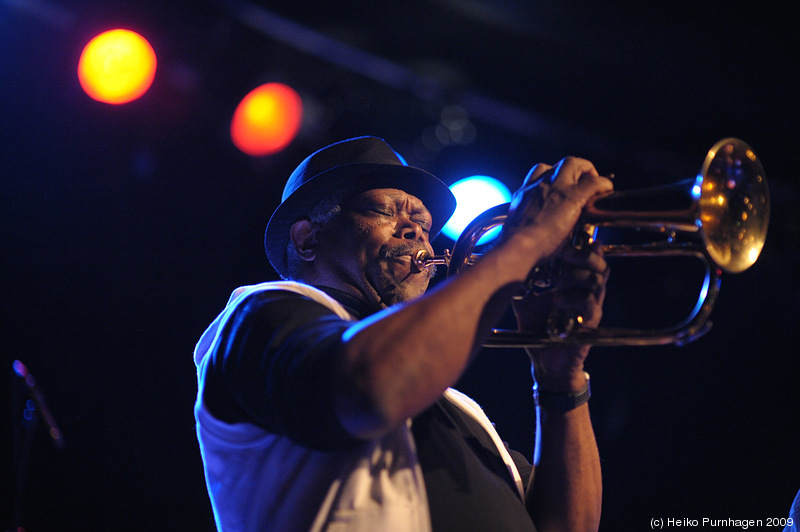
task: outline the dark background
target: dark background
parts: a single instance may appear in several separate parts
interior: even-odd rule
[[[447,0],[352,2],[211,2],[0,0],[0,181],[2,265],[2,442],[0,527],[13,525],[12,437],[20,415],[13,402],[23,396],[11,362],[20,358],[35,376],[65,434],[66,448],[56,451],[41,424],[34,433],[23,521],[28,530],[210,530],[213,526],[194,431],[194,343],[236,286],[275,278],[262,252],[262,231],[292,168],[310,152],[333,141],[363,134],[381,135],[410,160],[451,183],[471,173],[490,174],[516,188],[532,164],[574,154],[592,159],[602,173],[615,173],[618,188],[635,188],[694,176],[711,144],[728,135],[746,139],[763,161],[772,194],[771,228],[760,261],[745,273],[724,277],[711,333],[687,347],[595,348],[588,363],[594,391],[591,405],[604,471],[604,530],[643,530],[654,517],[764,519],[785,516],[800,483],[796,328],[798,309],[798,112],[796,83],[798,47],[793,10],[774,2],[619,2]],[[101,105],[82,93],[75,72],[81,49],[93,35],[117,25],[138,31],[149,39],[160,59],[155,83],[145,97],[124,106]],[[290,83],[303,95],[306,116],[299,136],[284,152],[258,160],[239,153],[227,137],[234,105],[252,88],[269,80]],[[532,413],[528,367],[522,351],[486,351],[458,386],[478,399],[512,447],[531,452]],[[606,312],[611,321],[631,303],[667,310],[692,281],[690,266],[619,267],[615,271]],[[615,283],[644,279],[648,282],[624,298]],[[442,118],[454,114],[469,121],[465,130]],[[450,133],[450,140],[433,144],[435,127]],[[453,246],[440,236],[436,249]]]

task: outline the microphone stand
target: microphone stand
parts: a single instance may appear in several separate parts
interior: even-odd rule
[[[33,438],[39,419],[43,420],[48,427],[48,433],[54,444],[59,449],[63,448],[65,444],[61,431],[45,400],[44,396],[36,384],[35,378],[21,361],[15,360],[13,364],[14,372],[19,379],[14,379],[12,404],[13,412],[13,433],[14,443],[13,454],[15,479],[14,514],[14,526],[9,532],[25,532],[23,525],[23,515],[25,492],[27,485],[28,469]],[[24,401],[26,407],[22,410],[21,399],[26,395],[30,397]],[[21,389],[20,382],[25,386],[25,392]],[[21,410],[21,417],[17,417]]]

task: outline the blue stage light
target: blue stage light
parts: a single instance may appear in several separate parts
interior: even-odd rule
[[[511,194],[507,186],[498,180],[488,176],[478,175],[461,179],[449,187],[457,201],[457,207],[454,213],[442,230],[443,234],[455,241],[468,224],[480,214],[490,208],[500,204],[510,202]],[[499,227],[486,233],[477,244],[484,244],[497,237],[500,231]]]

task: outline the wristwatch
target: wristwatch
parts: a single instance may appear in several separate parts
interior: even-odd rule
[[[586,383],[584,387],[578,391],[562,392],[553,392],[539,389],[538,383],[534,383],[533,388],[533,396],[536,406],[549,410],[555,410],[564,412],[572,410],[587,402],[591,396],[590,378],[588,373],[584,372],[586,379]]]

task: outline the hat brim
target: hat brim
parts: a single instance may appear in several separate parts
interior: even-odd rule
[[[435,176],[419,168],[401,165],[373,163],[353,163],[335,167],[319,174],[302,185],[280,204],[271,217],[265,232],[265,250],[271,265],[283,277],[287,276],[287,260],[286,251],[289,240],[289,232],[292,225],[299,219],[304,217],[323,199],[344,188],[355,194],[371,189],[390,188],[402,190],[420,199],[431,214],[432,220],[430,235],[431,240],[436,237],[455,210],[456,200],[449,188]]]

